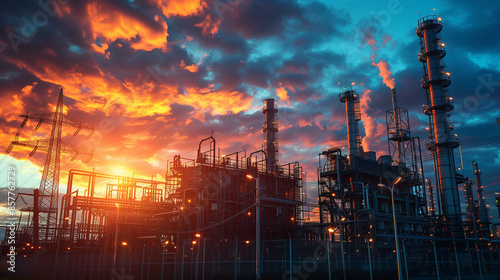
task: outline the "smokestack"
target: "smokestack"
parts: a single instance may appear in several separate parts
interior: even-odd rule
[[[275,102],[275,99],[266,99],[264,102],[263,112],[266,116],[266,121],[263,127],[263,132],[266,133],[266,139],[264,143],[264,150],[267,156],[267,163],[266,161],[267,171],[275,174],[277,165],[279,149],[278,148],[278,135],[277,137],[278,129],[278,120],[277,118],[278,108]]]
[[[392,138],[394,139],[396,144],[397,160],[399,166],[403,166],[407,163],[406,162],[402,148],[403,143],[402,142],[405,135],[402,134],[406,133],[402,131],[401,122],[401,118],[400,113],[398,109],[397,100],[396,90],[395,88],[391,88],[392,103],[393,109],[393,116],[394,120],[393,120],[395,128],[394,133]]]
[[[419,19],[416,34],[420,39],[420,51],[418,58],[423,64],[423,78],[420,85],[426,90],[427,104],[423,106],[425,114],[429,116],[430,128],[430,138],[427,142],[426,147],[433,153],[436,160],[439,192],[441,196],[442,208],[443,213],[446,218],[451,224],[451,229],[453,236],[462,236],[462,230],[460,227],[460,202],[456,177],[455,163],[453,149],[459,146],[458,137],[451,134],[450,124],[448,119],[448,115],[454,108],[451,97],[446,96],[447,88],[451,83],[449,77],[449,73],[444,72],[445,64],[441,59],[446,55],[446,51],[440,37],[442,26],[441,18],[434,15]]]
[[[361,149],[361,137],[358,137],[359,133],[358,121],[361,119],[361,116],[359,108],[359,97],[355,93],[353,84],[342,88],[339,94],[339,101],[346,104],[347,133],[348,135],[348,149],[349,161],[351,161],[355,156],[359,156]]]
[[[489,223],[487,208],[484,200],[483,193],[483,187],[481,181],[481,172],[478,167],[478,165],[474,160],[473,163],[472,161],[475,178],[477,191],[478,199],[478,207],[479,217],[476,217],[480,220],[481,228],[484,231],[488,230],[487,224]]]
[[[398,107],[397,103],[397,99],[396,92],[395,88],[391,88],[392,102],[394,112],[395,110],[396,112],[396,108]]]

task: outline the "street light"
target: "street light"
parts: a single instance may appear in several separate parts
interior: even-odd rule
[[[397,226],[395,210],[394,195],[394,186],[401,182],[402,177],[398,177],[393,183],[391,188],[383,184],[378,184],[379,188],[380,187],[388,188],[391,192],[391,198],[393,215],[394,229],[395,238],[396,252],[397,259],[398,275],[398,280],[402,280],[401,268],[401,264],[399,252],[398,235],[397,230]]]
[[[260,275],[261,270],[260,257],[260,201],[260,180],[259,176],[255,177],[249,174],[245,175],[249,179],[255,179],[256,183],[256,279],[259,280],[261,279],[261,273]]]
[[[340,218],[341,214],[340,209],[340,205],[344,205],[345,196],[348,192],[344,192],[341,197],[334,197],[340,201],[339,205],[337,205],[338,222],[339,232],[339,239],[341,248],[341,252],[343,272],[343,279],[345,280],[346,278],[345,260],[344,256],[343,237],[343,233],[341,221],[345,221],[345,218]],[[329,227],[328,231],[331,233],[333,232],[333,228],[331,228],[331,232]]]

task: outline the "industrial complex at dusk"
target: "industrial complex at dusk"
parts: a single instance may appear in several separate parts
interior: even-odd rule
[[[338,7],[322,2],[237,1],[84,1],[80,3],[53,0],[24,8],[15,5],[3,11],[5,38],[0,40],[0,80],[2,125],[1,136],[4,153],[0,156],[1,244],[0,279],[356,279],[500,279],[500,168],[498,96],[500,69],[488,62],[498,56],[482,45],[465,52],[465,42],[448,40],[446,18],[425,4],[425,13],[417,12],[409,1],[397,1],[372,14],[372,20],[360,20],[351,34],[341,31],[352,27],[348,22],[364,14],[350,11],[350,5]],[[455,58],[467,54],[470,62],[478,60],[477,80],[467,81],[468,64]],[[454,37],[467,20],[452,18],[449,28]],[[443,15],[453,15],[453,4],[443,5]],[[470,17],[491,17],[470,7]],[[276,50],[268,44],[280,35],[290,46],[274,41]],[[317,48],[332,33],[332,44]],[[250,29],[251,19],[264,22]],[[401,15],[416,14],[412,20],[401,19]],[[455,82],[453,72],[465,73]],[[466,92],[472,82],[476,92]],[[405,35],[411,43],[400,42]],[[81,27],[82,35],[73,35]],[[24,24],[15,23],[18,16]]]

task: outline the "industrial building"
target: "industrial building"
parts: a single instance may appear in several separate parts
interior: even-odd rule
[[[419,19],[416,34],[420,39],[419,61],[423,64],[422,87],[425,91],[426,102],[422,112],[429,117],[429,138],[424,145],[432,154],[435,179],[425,177],[420,138],[412,136],[408,111],[398,105],[396,89],[391,89],[392,108],[386,108],[386,122],[388,154],[380,155],[363,149],[358,122],[362,121],[360,109],[360,98],[353,84],[340,88],[338,101],[345,104],[347,135],[347,149],[332,147],[319,153],[317,176],[319,222],[304,220],[304,211],[310,207],[304,196],[306,186],[304,172],[299,162],[283,163],[279,161],[278,130],[278,107],[275,99],[266,99],[262,108],[265,140],[260,151],[220,151],[214,135],[199,141],[196,158],[184,158],[178,155],[166,162],[167,168],[164,181],[98,173],[93,171],[70,170],[66,192],[58,201],[59,157],[60,151],[71,151],[90,156],[89,151],[63,144],[60,131],[64,125],[73,127],[92,131],[93,127],[70,119],[62,113],[62,89],[55,114],[49,115],[26,115],[22,127],[30,117],[43,122],[52,122],[52,138],[44,147],[48,154],[41,187],[32,194],[22,194],[20,198],[33,197],[33,206],[22,209],[29,218],[16,229],[23,242],[26,259],[19,259],[19,267],[30,265],[32,269],[24,272],[27,277],[46,279],[206,279],[406,279],[415,276],[428,279],[456,277],[460,279],[488,279],[500,279],[500,240],[496,225],[490,223],[487,206],[484,201],[479,164],[473,161],[476,196],[473,190],[473,180],[456,171],[454,149],[460,145],[450,117],[454,104],[447,91],[451,82],[443,60],[447,52],[440,39],[441,19],[436,16],[427,16]],[[40,143],[16,141],[11,144],[40,149]],[[465,212],[460,207],[459,184],[464,186]]]

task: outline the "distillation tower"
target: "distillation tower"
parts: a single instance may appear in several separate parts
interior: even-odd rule
[[[266,164],[268,172],[276,172],[276,167],[278,164],[278,156],[279,152],[278,147],[278,135],[277,137],[278,129],[278,123],[277,116],[278,108],[275,99],[266,99],[264,102],[264,106],[262,111],[266,116],[266,121],[263,127],[263,131],[266,135],[266,139],[264,143],[264,150],[267,156],[267,160]]]
[[[474,161],[472,161],[475,178],[477,195],[478,197],[477,210],[478,208],[478,217],[481,234],[484,236],[489,236],[489,224],[488,211],[483,195],[483,188],[481,180],[481,171],[480,171],[477,163]]]
[[[440,33],[442,29],[442,23],[441,18],[434,15],[422,17],[418,22],[416,33],[420,40],[420,51],[418,55],[419,61],[423,63],[423,78],[420,85],[426,90],[426,96],[427,102],[423,107],[424,113],[429,116],[429,139],[426,144],[427,149],[431,151],[435,162],[436,185],[439,190],[442,212],[445,218],[451,225],[452,236],[460,236],[460,206],[453,149],[459,146],[458,136],[452,134],[453,124],[449,119],[449,114],[454,108],[453,99],[447,95],[447,88],[451,83],[448,72],[443,71],[446,65],[442,59],[446,56],[445,44],[441,42]]]
[[[361,119],[360,106],[359,96],[355,92],[354,85],[350,85],[342,88],[339,97],[339,101],[346,104],[347,133],[348,135],[348,152],[349,160],[351,161],[353,157],[360,156],[363,152],[361,143],[363,139],[359,133],[359,127],[358,123]]]

